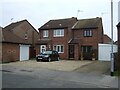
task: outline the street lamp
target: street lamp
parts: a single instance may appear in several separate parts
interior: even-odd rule
[[[114,61],[113,48],[113,0],[111,0],[111,76],[114,76]]]

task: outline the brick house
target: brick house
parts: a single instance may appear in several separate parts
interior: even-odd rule
[[[120,21],[117,26],[118,30],[118,60],[120,60]],[[120,63],[119,64],[120,66]]]
[[[39,28],[40,39],[39,39],[38,43],[40,46],[37,52],[37,53],[41,52],[45,50],[55,50],[59,52],[61,60],[62,59],[80,59],[81,52],[88,51],[87,55],[86,56],[84,52],[84,59],[91,59],[91,55],[90,57],[87,57],[91,51],[94,51],[96,55],[96,59],[97,57],[98,43],[103,43],[103,34],[102,19],[97,17],[98,18],[87,19],[77,20],[77,18],[73,18],[75,17],[66,19],[51,20],[49,21],[45,24]]]
[[[2,37],[0,42],[1,50],[2,48],[1,53],[0,62],[6,62],[17,61],[21,59],[22,60],[24,59],[20,58],[22,56],[20,55],[24,55],[19,52],[21,52],[21,49],[23,45],[28,47],[29,48],[28,44],[29,44],[27,41],[19,37],[13,33],[9,32],[10,31],[4,30],[2,29],[0,33]],[[25,49],[22,53],[27,53],[26,52]],[[29,50],[27,51],[28,55],[30,53],[28,52]],[[29,55],[28,56],[27,58],[29,58]],[[25,55],[27,54],[23,54]]]
[[[31,44],[30,51],[30,57],[35,57],[36,53],[35,50],[34,46],[35,48],[35,44],[39,36],[39,34],[37,30],[26,20],[21,20],[23,21],[17,21],[19,22],[12,23],[9,25],[5,27],[4,26],[4,30],[6,30],[13,33],[19,37],[25,40],[29,43]]]
[[[110,44],[111,40],[111,38],[107,35],[105,34],[103,37],[103,43],[106,44]]]
[[[98,43],[103,43],[103,30],[102,19],[98,17],[94,18],[88,19],[82,19],[77,21],[79,22],[76,22],[76,23],[72,28],[74,36],[70,43],[68,44],[73,44],[75,48],[76,48],[74,52],[76,53],[73,55],[77,55],[75,56],[77,60],[78,59],[82,56],[84,60],[91,60],[92,58],[93,57],[97,59],[98,59]]]

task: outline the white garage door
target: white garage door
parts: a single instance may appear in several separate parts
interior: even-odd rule
[[[111,45],[109,44],[99,44],[99,53],[98,51],[99,55],[99,60],[104,61],[110,61],[111,59]],[[116,53],[117,51],[117,45],[113,45],[113,52]]]
[[[20,61],[29,60],[29,45],[20,45]]]

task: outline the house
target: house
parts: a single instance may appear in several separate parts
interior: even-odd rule
[[[39,34],[37,30],[26,20],[21,20],[23,21],[17,21],[19,22],[12,23],[9,25],[5,27],[4,26],[4,30],[6,30],[13,33],[22,39],[26,40],[27,42],[31,44],[30,49],[30,56],[31,58],[36,56],[35,47],[34,49],[35,45],[35,44],[39,36]]]
[[[83,58],[85,60],[91,60],[92,58],[97,59],[98,59],[98,45],[99,43],[103,43],[103,31],[102,18],[96,17],[97,18],[84,19],[78,20],[72,28],[74,36],[69,43],[69,47],[71,45],[75,48],[77,48],[74,51],[76,59],[81,58]]]
[[[0,43],[0,44],[2,48],[1,47],[2,51],[1,49],[1,55],[0,62],[7,62],[16,61],[20,60],[21,61],[30,59],[29,58],[29,46],[30,46],[28,42],[25,40],[19,37],[13,33],[6,30],[2,29],[0,33],[2,36]]]
[[[111,38],[106,34],[104,34],[103,39],[103,43],[106,44],[110,44],[111,42]]]
[[[120,60],[120,21],[117,26],[118,32],[118,60]]]
[[[97,18],[86,19],[76,20],[78,19],[73,17],[71,18],[64,19],[52,20],[48,21],[48,22],[39,28],[39,32],[40,36],[39,40],[37,44],[41,46],[39,47],[38,48],[37,53],[42,52],[45,50],[55,50],[59,52],[61,60],[62,59],[80,59],[80,56],[83,55],[84,59],[92,59],[92,55],[96,56],[96,60],[98,57],[98,52],[97,54],[98,48],[98,43],[103,43],[103,32],[102,19],[97,17]]]
[[[45,50],[54,50],[58,51],[59,54],[61,59],[67,59],[69,58],[68,55],[69,57],[68,53],[69,55],[68,51],[69,47],[68,46],[68,41],[74,36],[72,35],[73,33],[71,29],[76,22],[77,22],[77,18],[72,17],[72,18],[61,19],[53,20],[48,21],[48,22],[39,28],[39,32],[40,36],[38,43],[40,46],[38,50],[38,52],[39,54],[39,51],[42,52]]]

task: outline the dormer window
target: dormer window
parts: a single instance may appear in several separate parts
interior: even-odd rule
[[[92,30],[85,30],[84,32],[84,36],[87,37],[92,37]]]
[[[25,40],[29,39],[28,38],[28,34],[25,34]]]

